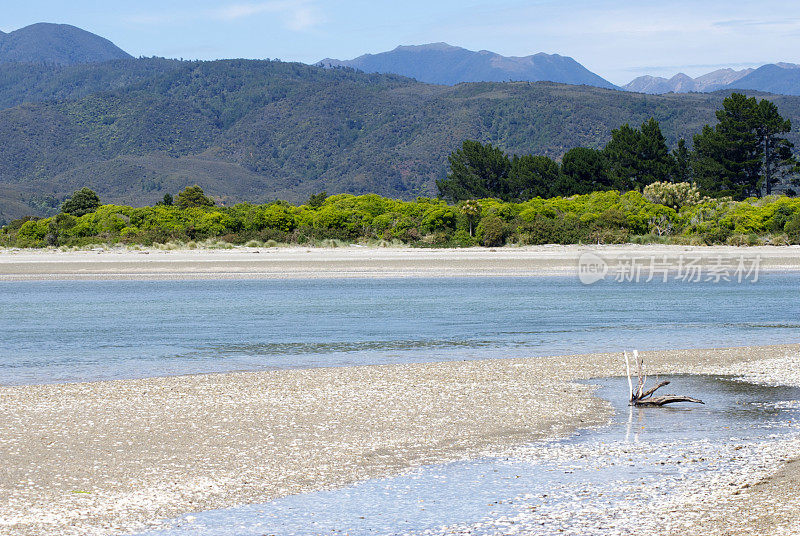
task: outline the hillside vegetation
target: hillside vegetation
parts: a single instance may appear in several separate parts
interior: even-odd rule
[[[424,84],[394,75],[365,74],[345,69],[323,69],[300,64],[265,61],[168,62],[142,59],[98,66],[95,90],[87,82],[69,91],[63,81],[84,79],[75,71],[42,69],[38,83],[5,84],[0,102],[30,102],[0,111],[0,188],[7,194],[0,199],[0,222],[23,216],[53,214],[73,189],[87,185],[109,202],[138,206],[154,203],[165,194],[197,182],[226,205],[245,200],[261,202],[282,198],[295,203],[318,191],[358,194],[372,193],[405,199],[436,194],[435,180],[446,177],[448,156],[467,139],[493,144],[512,154],[539,154],[558,159],[573,147],[601,148],[611,139],[611,132],[625,122],[637,126],[653,116],[660,124],[667,143],[673,147],[681,136],[689,139],[714,119],[714,113],[728,93],[652,96],[586,87],[546,83],[473,83],[449,87]],[[800,115],[800,97],[765,96],[774,102],[783,116],[796,122]],[[29,97],[21,87],[32,87]],[[788,138],[798,143],[796,131]]]
[[[519,204],[492,199],[472,200],[453,205],[431,198],[403,201],[372,195],[313,196],[300,207],[284,202],[255,205],[243,203],[228,207],[213,206],[200,188],[188,188],[177,197],[177,204],[137,208],[113,205],[98,206],[97,198],[87,191],[77,192],[64,209],[71,212],[44,219],[16,220],[0,230],[0,245],[20,247],[68,247],[101,244],[196,246],[199,240],[222,247],[227,244],[274,245],[280,243],[336,245],[341,241],[383,245],[402,243],[420,246],[498,246],[505,245],[646,242],[743,245],[800,243],[800,199],[774,196],[737,202],[726,199],[700,199],[686,190],[675,190],[680,195],[664,195],[664,189],[651,188],[644,193],[608,191],[569,197],[537,198]]]
[[[0,109],[12,108],[24,103],[75,100],[97,93],[118,90],[170,71],[179,67],[182,62],[158,58],[116,60],[100,63],[79,64],[66,66],[41,63],[0,63]]]

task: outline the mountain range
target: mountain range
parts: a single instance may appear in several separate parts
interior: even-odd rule
[[[324,189],[331,193],[375,193],[405,199],[436,194],[435,181],[446,174],[448,155],[467,139],[489,142],[513,154],[542,154],[557,158],[575,146],[604,147],[612,130],[624,123],[638,125],[652,116],[660,122],[669,145],[700,131],[704,123],[714,123],[714,113],[729,92],[651,95],[595,87],[548,82],[481,82],[453,85],[429,84],[394,74],[365,73],[349,68],[326,68],[278,61],[234,60],[191,62],[154,58],[118,57],[109,61],[90,62],[92,51],[78,47],[54,52],[63,61],[46,61],[29,56],[30,62],[0,61],[0,222],[29,214],[51,214],[72,191],[86,185],[96,190],[104,202],[145,205],[196,182],[225,205],[241,201],[257,202],[280,198],[296,202]],[[782,115],[800,125],[800,97],[758,94],[775,102]],[[800,134],[792,132],[789,139],[800,146]]]
[[[711,92],[723,89],[747,89],[787,95],[800,95],[800,65],[788,63],[766,64],[758,68],[752,68],[739,70],[727,69],[720,69],[693,79],[682,72],[669,79],[661,77],[642,76],[623,86],[624,90],[653,94],[697,92]]]
[[[694,78],[681,72],[670,79],[646,75],[637,78],[624,86],[618,87],[589,70],[570,57],[540,53],[523,57],[508,57],[484,50],[476,52],[444,43],[434,43],[425,45],[400,46],[391,51],[375,54],[366,54],[351,60],[323,59],[315,64],[324,67],[348,67],[369,73],[394,73],[428,83],[450,85],[467,82],[547,81],[652,94],[707,92],[722,90],[745,89],[791,95],[800,95],[800,66],[788,63],[767,64],[761,67],[741,70],[722,69]]]
[[[453,85],[465,82],[549,81],[577,85],[587,85],[617,90],[615,85],[592,72],[570,57],[540,53],[523,57],[507,57],[485,50],[476,52],[442,43],[412,46],[400,46],[391,51],[377,54],[366,54],[352,60],[323,59],[315,65],[326,67],[350,67],[369,73],[392,73],[410,77],[422,82],[434,84]]]
[[[621,87],[626,90],[630,91],[653,94],[697,92],[707,92],[719,90],[751,73],[755,69],[746,69],[737,71],[732,69],[720,69],[693,79],[684,73],[678,73],[670,79],[647,75],[639,77]]]
[[[522,57],[508,57],[486,50],[472,51],[442,42],[422,45],[399,46],[392,51],[363,55],[351,60],[323,59],[315,65],[326,67],[349,67],[368,73],[392,73],[433,84],[450,85],[467,82],[545,81],[654,94],[697,92],[711,92],[720,90],[745,89],[781,94],[800,95],[800,66],[789,63],[768,64],[754,69],[722,69],[694,78],[680,72],[670,79],[646,75],[639,77],[621,87],[616,86],[569,57],[556,54],[540,53]],[[64,66],[130,59],[130,55],[106,39],[84,30],[67,24],[38,23],[7,33],[0,32],[0,63],[36,63]]]

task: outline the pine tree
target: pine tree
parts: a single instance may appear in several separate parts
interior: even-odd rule
[[[637,185],[641,188],[653,183],[669,180],[674,170],[675,162],[670,153],[658,121],[651,117],[648,121],[644,122],[641,127],[639,141],[639,157],[640,177]]]
[[[560,164],[545,156],[533,155],[513,156],[509,172],[507,200],[521,202],[537,197],[545,198],[557,194],[553,192],[558,182],[560,171]]]
[[[677,148],[673,150],[672,154],[675,164],[672,176],[673,182],[679,183],[692,182],[691,154],[688,148],[687,148],[685,139],[681,138],[678,142]]]
[[[797,162],[792,153],[792,144],[781,135],[791,131],[791,123],[781,117],[774,103],[766,100],[758,101],[754,98],[748,98],[742,94],[734,93],[723,101],[723,108],[716,112],[718,123],[715,127],[705,126],[702,133],[694,137],[693,169],[700,184],[705,193],[730,195],[739,200],[749,196],[760,196],[764,191],[769,195],[772,191],[772,186],[787,174],[797,171]]]
[[[780,116],[777,108],[772,101],[762,100],[758,103],[756,132],[761,146],[762,156],[762,178],[758,187],[765,189],[766,195],[771,195],[773,185],[780,181],[785,175],[797,171],[798,163],[792,152],[793,144],[779,135],[791,132],[791,121]]]
[[[640,178],[639,140],[641,132],[624,123],[619,129],[612,130],[612,138],[606,146],[604,152],[609,165],[609,169],[613,178],[614,186],[621,191],[633,190],[639,182]]]
[[[616,187],[623,191],[642,188],[654,182],[665,181],[669,179],[676,163],[670,154],[658,122],[652,117],[642,124],[640,129],[635,129],[626,124],[618,129],[612,131],[612,138],[604,150]]]
[[[461,149],[454,152],[449,156],[450,172],[445,180],[440,180],[436,183],[441,196],[454,202],[464,200],[491,197],[503,198],[507,196],[508,190],[508,175],[510,167],[510,159],[501,149],[494,147],[490,144],[484,145],[477,141],[468,140],[463,142]]]
[[[567,196],[577,194],[585,194],[595,191],[609,190],[613,187],[612,180],[609,172],[607,160],[603,151],[582,147],[576,147],[566,152],[562,158],[561,175],[553,193],[557,195]]]

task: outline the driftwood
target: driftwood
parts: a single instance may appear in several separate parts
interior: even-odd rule
[[[638,351],[634,350],[633,355],[636,364],[638,381],[636,389],[634,391],[631,375],[629,359],[627,352],[624,353],[630,396],[628,405],[642,407],[658,407],[673,403],[682,402],[687,402],[705,404],[702,400],[686,396],[671,395],[653,396],[656,391],[662,387],[669,385],[670,381],[663,381],[651,388],[645,390],[645,386],[647,378],[644,368],[643,358],[639,356]]]

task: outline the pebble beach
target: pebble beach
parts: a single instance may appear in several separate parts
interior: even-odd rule
[[[575,356],[201,375],[85,383],[0,387],[0,460],[0,533],[12,535],[66,534],[121,534],[158,526],[160,520],[194,512],[265,501],[292,494],[339,487],[369,478],[393,475],[427,464],[496,453],[609,422],[610,406],[594,396],[592,386],[573,381],[621,374],[622,357],[614,353]],[[674,496],[692,498],[687,504],[663,506],[671,509],[669,528],[672,533],[737,534],[768,527],[771,534],[800,520],[796,465],[785,463],[796,455],[799,440],[791,438],[766,445],[719,474],[739,484],[722,486],[712,481],[682,482],[680,486],[694,486],[690,494],[680,490]],[[800,385],[800,345],[774,346],[642,353],[651,374],[684,373],[732,374],[755,382]],[[757,506],[760,516],[744,515]],[[665,512],[651,512],[654,522]]]

